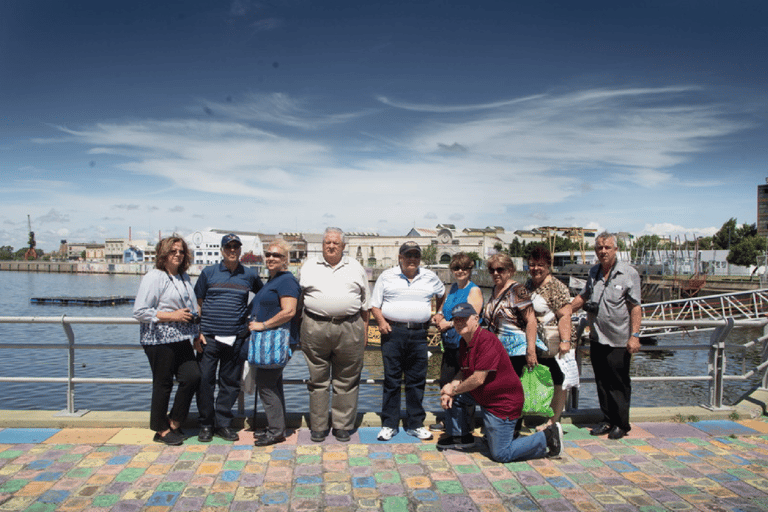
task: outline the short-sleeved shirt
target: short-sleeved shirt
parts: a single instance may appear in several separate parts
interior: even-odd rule
[[[478,328],[472,337],[471,346],[462,338],[460,349],[461,372],[464,379],[468,378],[476,371],[489,371],[485,382],[470,392],[473,398],[484,408],[493,415],[502,419],[515,419],[520,417],[524,401],[524,392],[519,378],[513,369],[510,359],[500,340],[492,333],[482,328]]]
[[[427,322],[431,315],[431,300],[433,296],[442,297],[445,293],[445,287],[436,274],[431,270],[419,267],[417,274],[411,282],[402,271],[401,266],[384,270],[375,283],[372,294],[371,307],[380,308],[385,319],[397,322]]]
[[[298,299],[300,295],[301,291],[299,283],[290,271],[281,271],[267,281],[251,302],[248,318],[259,322],[265,322],[281,311],[282,307],[280,301],[280,297],[292,297]],[[291,319],[291,325],[290,344],[294,345],[298,343],[299,333],[298,314]]]
[[[640,278],[635,269],[625,262],[617,261],[608,276],[600,277],[601,268],[599,264],[591,268],[585,287],[580,293],[585,302],[593,301],[599,303],[599,311],[597,315],[588,312],[588,319],[590,326],[590,339],[609,346],[618,347],[625,347],[631,335],[631,327],[629,306],[641,304],[641,289]]]
[[[324,258],[309,258],[301,268],[299,280],[303,293],[303,308],[311,313],[327,317],[337,317],[350,316],[369,309],[370,290],[367,275],[364,268],[354,259],[344,256],[335,266],[331,266]]]
[[[222,263],[205,267],[196,281],[194,290],[196,297],[203,300],[201,311],[201,331],[206,334],[225,336],[234,336],[244,329],[246,323],[249,292],[257,293],[262,287],[262,282],[254,270],[239,264],[235,270],[231,271]]]

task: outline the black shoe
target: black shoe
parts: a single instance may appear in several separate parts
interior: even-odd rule
[[[261,429],[257,430],[254,430],[253,433],[253,438],[255,439],[265,436],[267,433],[267,429]]]
[[[350,440],[350,434],[348,430],[342,429],[337,429],[333,428],[332,431],[333,435],[338,441],[343,442],[349,442]]]
[[[445,430],[445,426],[441,423],[436,423],[434,424],[430,424],[428,428],[431,431],[441,432]]]
[[[218,437],[227,441],[235,442],[239,440],[239,434],[235,431],[227,427],[220,427],[215,430],[214,434]]]
[[[176,434],[185,438],[187,437],[183,431],[182,432],[181,428],[173,429],[175,428],[170,428],[170,431]]]
[[[598,436],[608,434],[611,430],[613,428],[610,424],[606,422],[602,422],[595,427],[590,431],[590,435],[594,436]]]
[[[447,436],[438,440],[436,446],[438,450],[443,450],[452,449],[459,450],[473,446],[475,443],[475,437],[471,433],[460,436]]]
[[[159,432],[155,433],[153,440],[155,442],[162,443],[171,446],[179,446],[183,444],[184,439],[181,435],[177,434],[170,430],[165,436],[161,436]]]
[[[213,430],[214,430],[212,426],[201,426],[198,436],[198,441],[204,443],[211,442],[213,437]]]
[[[311,437],[311,441],[316,442],[322,442],[326,439],[327,435],[327,431],[317,431],[313,430],[312,429],[310,439]]]
[[[615,440],[620,439],[627,435],[626,434],[628,432],[617,426],[616,426],[612,428],[608,434],[608,439]]]
[[[279,443],[285,441],[285,435],[278,435],[276,436],[272,434],[268,433],[262,437],[257,438],[254,442],[254,446],[267,446]]]
[[[563,432],[561,424],[559,422],[555,422],[544,430],[545,436],[547,441],[548,455],[550,457],[555,457],[560,455],[562,451],[563,441]]]

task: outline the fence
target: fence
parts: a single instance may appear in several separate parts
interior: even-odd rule
[[[714,328],[708,345],[666,345],[662,347],[643,346],[640,351],[685,350],[709,350],[707,374],[674,376],[632,376],[633,382],[698,380],[709,382],[709,402],[706,406],[712,409],[723,409],[724,383],[730,380],[746,380],[762,371],[761,388],[768,389],[768,319],[756,320],[736,320],[730,318],[723,320],[684,320],[670,321],[652,320],[644,321],[644,326],[652,327],[671,326],[687,328]],[[66,336],[66,343],[0,343],[0,349],[55,349],[68,351],[66,377],[14,377],[0,376],[0,382],[47,383],[66,383],[66,410],[61,413],[67,415],[83,415],[86,411],[76,409],[75,398],[75,385],[86,383],[117,384],[151,384],[151,378],[134,378],[76,377],[75,372],[75,351],[80,350],[141,350],[140,344],[107,344],[99,343],[77,344],[72,324],[139,324],[134,318],[112,317],[69,317],[63,315],[59,317],[0,317],[0,323],[45,324],[60,324]],[[763,336],[742,345],[728,345],[728,349],[746,350],[758,344],[762,346],[761,363],[749,371],[742,362],[742,374],[726,374],[726,339],[734,327],[763,327]],[[570,396],[568,408],[578,409],[578,390],[573,390]],[[589,347],[581,347],[576,356],[580,367],[582,354]],[[286,380],[284,384],[306,384],[306,380]],[[367,379],[363,383],[377,385],[383,382],[379,379]],[[579,336],[584,327],[583,321],[578,332]],[[594,382],[594,379],[583,379],[582,382]],[[239,406],[242,413],[242,399]]]

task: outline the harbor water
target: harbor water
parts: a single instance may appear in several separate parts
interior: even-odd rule
[[[3,282],[3,292],[0,296],[0,316],[76,316],[131,317],[132,305],[120,305],[105,307],[38,305],[29,303],[31,297],[135,295],[142,276],[132,275],[59,274],[2,271],[0,277]],[[152,378],[144,351],[138,350],[81,350],[76,352],[75,372],[77,377],[113,377]],[[75,402],[77,409],[142,411],[148,409],[151,390],[149,385],[123,384],[76,384]],[[0,375],[8,377],[31,377],[38,376],[67,377],[67,355],[65,349],[4,349],[0,358]],[[708,402],[708,382],[689,381],[634,383],[632,406],[658,406],[697,405]],[[632,364],[632,374],[647,376],[703,375],[707,373],[708,351],[667,351],[636,354]],[[66,388],[64,384],[0,382],[0,395],[4,409],[59,410],[66,408]],[[0,324],[3,343],[65,343],[67,339],[61,324]],[[78,344],[99,343],[114,344],[138,343],[138,325],[82,325],[72,325]],[[309,410],[306,386],[286,385],[287,411],[304,412]],[[381,388],[377,385],[361,385],[359,412],[375,412],[380,410]],[[724,404],[733,404],[744,394],[759,384],[759,375],[746,381],[726,382]],[[667,336],[659,339],[658,346],[685,344],[707,346],[710,332]],[[366,351],[363,378],[382,379],[383,371],[379,349],[370,349]],[[302,354],[298,351],[284,371],[284,379],[303,379],[309,377]],[[729,345],[741,345],[761,335],[760,329],[734,330],[727,341]],[[580,408],[597,407],[594,384],[583,384],[580,391]],[[728,374],[742,374],[742,349],[730,349],[728,353]],[[439,410],[438,387],[427,385],[425,408],[434,411]],[[757,346],[746,351],[746,370],[759,364],[761,350]],[[440,355],[436,354],[430,358],[429,378],[435,378],[439,374]],[[252,411],[254,400],[252,395],[246,395],[246,412]],[[584,377],[592,377],[588,356],[583,367]]]

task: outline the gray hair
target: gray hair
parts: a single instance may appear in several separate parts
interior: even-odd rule
[[[344,232],[339,228],[335,227],[327,227],[324,232],[323,240],[328,233],[335,233],[339,235],[340,235],[342,244],[346,245],[346,236]]]
[[[613,244],[614,246],[618,246],[617,242],[618,240],[617,236],[614,234],[607,231],[605,231],[599,234],[598,234],[596,238],[596,242],[602,240],[604,241],[608,239],[612,239],[613,240]]]

